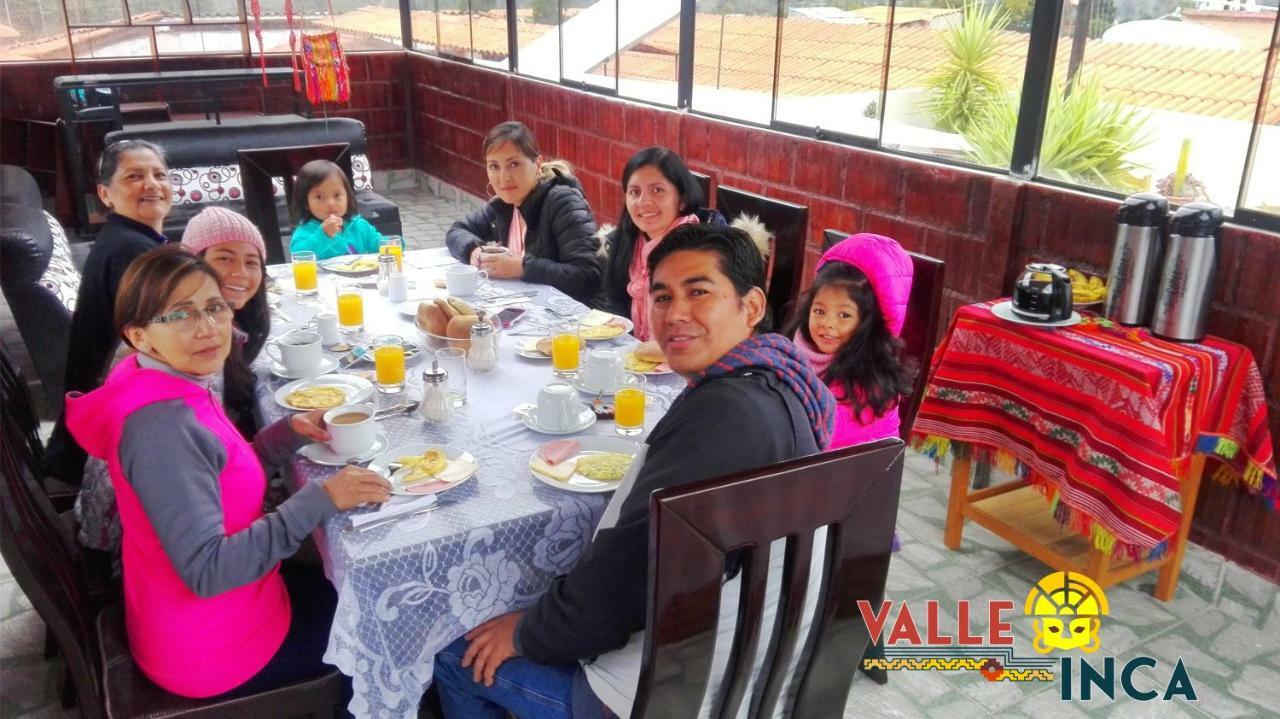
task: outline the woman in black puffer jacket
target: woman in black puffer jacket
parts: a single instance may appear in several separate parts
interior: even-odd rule
[[[603,275],[594,218],[578,183],[565,162],[543,160],[531,131],[519,122],[504,122],[489,132],[483,147],[488,178],[494,197],[483,208],[452,225],[445,238],[452,256],[486,270],[492,279],[516,279],[550,285],[582,302],[592,303],[599,292]],[[480,252],[480,248],[487,245],[505,246],[506,252]]]

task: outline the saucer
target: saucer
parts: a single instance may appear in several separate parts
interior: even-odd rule
[[[271,373],[279,377],[287,379],[301,379],[330,373],[338,368],[338,360],[328,357],[322,357],[319,365],[314,369],[308,372],[302,373],[296,372],[289,370],[282,364],[273,360],[271,362]]]
[[[593,395],[613,396],[618,390],[630,387],[642,387],[646,382],[644,377],[635,373],[625,373],[622,377],[620,382],[616,382],[613,386],[604,388],[592,387],[586,385],[582,378],[581,371],[578,376],[565,379],[569,384],[582,393]]]
[[[994,315],[1001,319],[1019,324],[1049,328],[1066,327],[1072,326],[1081,322],[1082,318],[1079,312],[1072,312],[1070,319],[1050,322],[1029,320],[1016,314],[1013,310],[1011,301],[1003,301],[993,306],[991,310]]]
[[[516,411],[524,425],[535,432],[552,435],[561,435],[574,434],[582,431],[593,425],[597,418],[594,412],[587,406],[580,404],[578,422],[575,426],[561,430],[555,430],[543,427],[536,422],[536,405],[522,405],[517,407]]]
[[[324,443],[312,443],[301,448],[299,452],[303,457],[317,464],[332,466],[344,466],[349,462],[369,462],[387,449],[389,442],[385,434],[379,433],[370,447],[360,454],[349,457],[344,457],[335,453]]]

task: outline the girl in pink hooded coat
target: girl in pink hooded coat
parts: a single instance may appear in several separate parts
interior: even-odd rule
[[[912,265],[909,256],[895,240],[877,234],[855,234],[826,251],[819,262],[814,283],[800,298],[796,312],[783,332],[792,338],[812,369],[827,383],[838,401],[835,431],[829,450],[900,435],[899,401],[910,392],[913,370],[901,360],[901,333],[912,282]]]

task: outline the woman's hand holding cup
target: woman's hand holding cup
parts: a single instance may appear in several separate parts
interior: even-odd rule
[[[300,436],[313,442],[327,442],[330,438],[329,432],[325,428],[323,417],[326,410],[322,409],[317,409],[289,416],[290,425],[294,432]]]
[[[391,485],[389,481],[377,473],[367,469],[348,464],[321,486],[339,511],[345,511],[366,503],[380,504],[387,502],[390,498]]]

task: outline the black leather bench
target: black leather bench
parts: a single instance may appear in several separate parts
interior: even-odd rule
[[[339,143],[350,144],[357,200],[361,215],[384,235],[403,234],[398,206],[371,189],[371,168],[367,159],[365,127],[362,122],[350,118],[304,119],[293,115],[225,119],[221,125],[201,121],[182,121],[133,126],[109,133],[105,138],[107,143],[129,139],[144,139],[159,144],[166,150],[174,189],[174,205],[165,223],[164,234],[178,241],[189,219],[212,202],[244,214],[245,210],[240,180],[237,154],[239,150]],[[286,247],[294,226],[277,180],[277,213]]]

